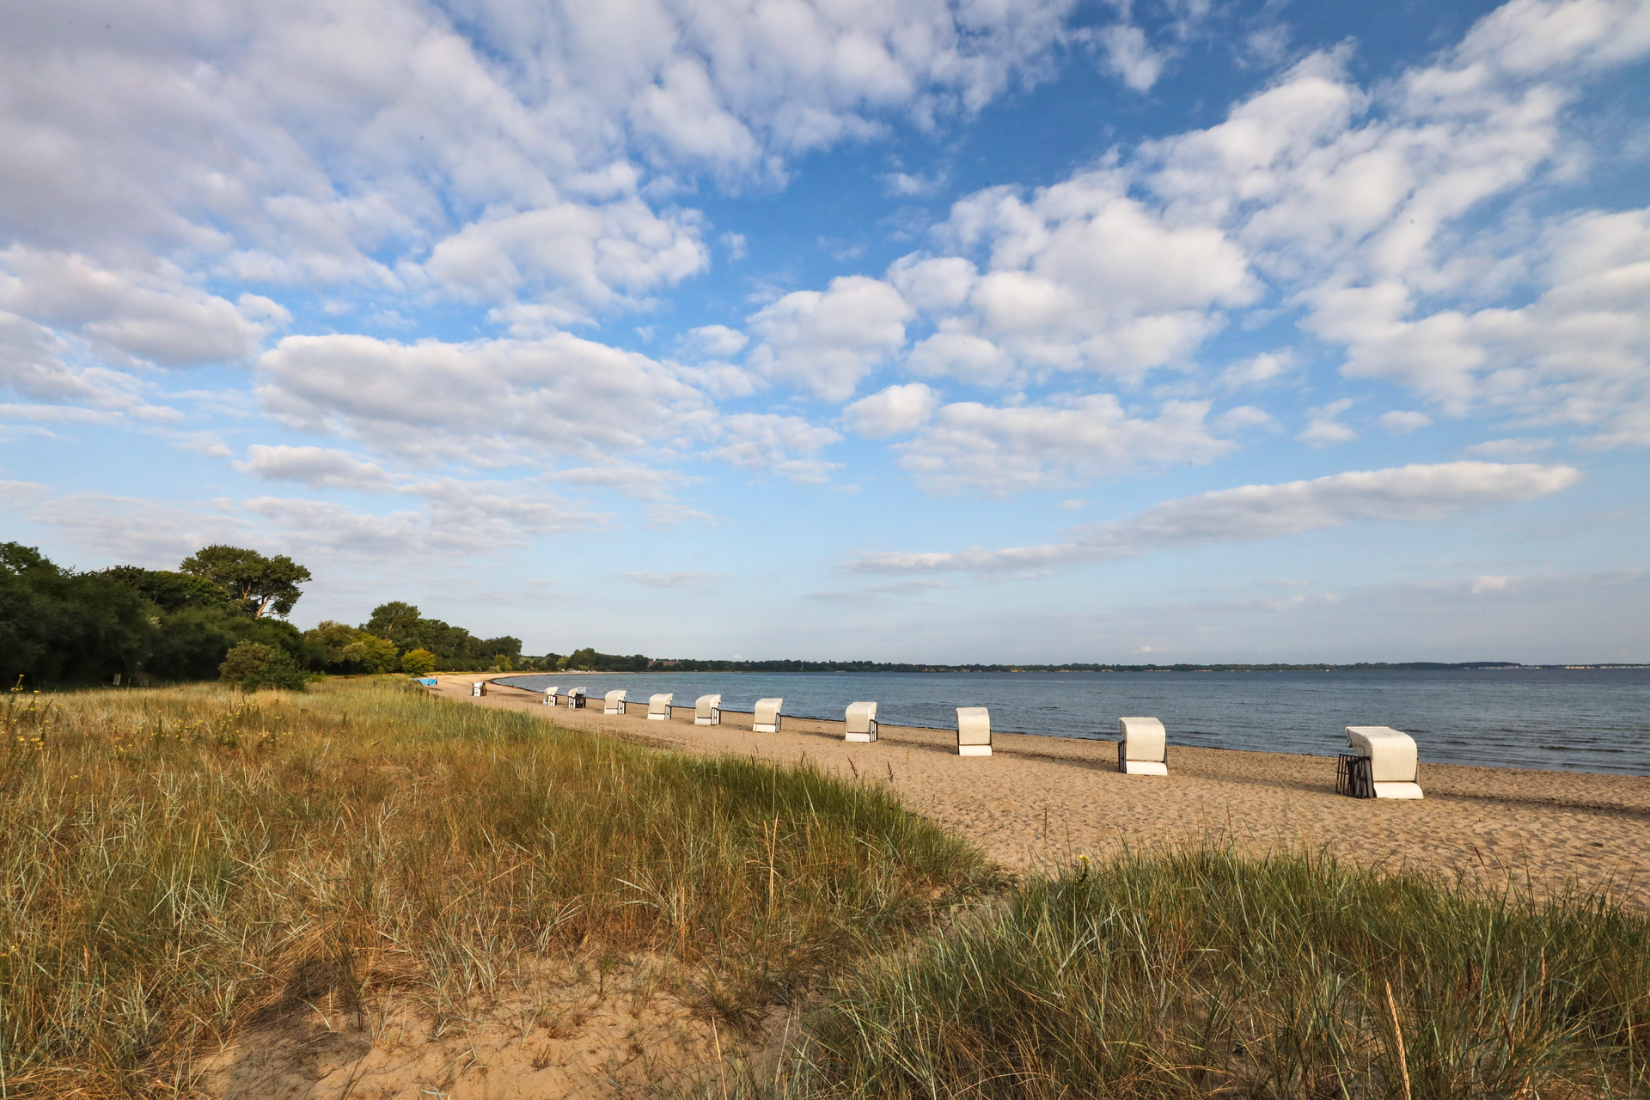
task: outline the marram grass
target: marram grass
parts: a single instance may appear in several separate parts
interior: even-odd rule
[[[1543,902],[1455,890],[1421,878],[1357,870],[1316,854],[1257,860],[1216,848],[1156,856],[1134,855],[1023,884],[1008,901],[846,982],[811,1023],[811,1044],[780,1089],[795,1096],[890,1100],[902,1098],[1260,1097],[1274,1098],[1508,1098],[1646,1096],[1650,1085],[1650,922],[1596,895]]]
[[[174,1095],[188,1088],[194,1057],[267,1014],[307,1003],[335,1011],[358,1007],[390,990],[422,1001],[436,1020],[491,992],[512,969],[538,960],[641,951],[679,960],[702,1010],[737,1026],[834,967],[928,921],[943,905],[990,885],[993,873],[969,846],[906,812],[884,787],[841,782],[812,770],[651,751],[560,729],[531,714],[434,700],[395,681],[325,683],[303,694],[242,694],[217,686],[8,697],[0,713],[0,1097]]]

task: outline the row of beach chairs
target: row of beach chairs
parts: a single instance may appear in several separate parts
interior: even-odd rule
[[[1336,792],[1357,798],[1420,799],[1418,748],[1412,736],[1399,730],[1380,726],[1350,726],[1345,728],[1349,751],[1338,756]],[[1168,776],[1166,729],[1157,717],[1119,717],[1118,770],[1129,775]],[[959,756],[991,756],[992,742],[989,709],[984,707],[957,708],[956,749]],[[868,744],[878,740],[877,702],[859,700],[846,707],[844,740]],[[754,703],[752,730],[758,733],[777,733],[781,730],[783,698],[766,698]],[[694,705],[694,725],[713,726],[721,724],[721,694],[698,696]],[[585,688],[572,688],[563,696],[552,686],[544,691],[544,705],[583,709],[588,705]],[[661,721],[671,719],[674,693],[662,693],[649,696],[647,719]],[[626,690],[607,691],[602,712],[607,715],[627,714]],[[474,695],[485,694],[486,682],[478,681],[471,687]]]

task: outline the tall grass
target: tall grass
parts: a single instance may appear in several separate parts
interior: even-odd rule
[[[1622,1096],[1650,1094],[1650,923],[1599,898],[1569,898],[1546,903],[1460,892],[1421,878],[1377,875],[1304,854],[1256,862],[1221,849],[1154,857],[1134,856],[1023,885],[1006,905],[852,981],[813,1023],[814,1044],[790,1090],[811,1097],[1392,1097],[1401,1098]]]
[[[989,882],[989,869],[969,847],[905,812],[885,788],[844,783],[810,770],[652,752],[557,728],[530,714],[436,701],[391,683],[328,684],[301,695],[239,693],[215,686],[10,698],[0,709],[0,1097],[171,1094],[188,1084],[192,1054],[292,1005],[345,1015],[392,988],[424,1001],[437,1022],[493,989],[510,970],[540,960],[646,951],[679,960],[700,1008],[738,1025],[866,944],[924,923],[938,907]]]

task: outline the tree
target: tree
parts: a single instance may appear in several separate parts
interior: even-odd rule
[[[238,600],[254,618],[262,618],[267,610],[285,618],[301,595],[300,585],[313,579],[309,570],[284,554],[269,558],[253,550],[215,543],[204,548],[184,560],[179,567],[182,573],[206,579],[216,584],[232,599]]]
[[[378,637],[398,643],[408,629],[421,622],[419,608],[403,601],[393,601],[377,606],[362,629]]]
[[[106,681],[113,673],[132,674],[155,638],[157,622],[154,605],[137,592],[104,575],[60,568],[33,548],[11,542],[0,544],[0,675],[9,682],[21,673],[35,683]]]
[[[436,662],[435,655],[424,649],[414,649],[402,655],[400,662],[402,671],[416,677],[427,677],[434,671]]]

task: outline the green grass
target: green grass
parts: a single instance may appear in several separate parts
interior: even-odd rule
[[[393,990],[422,1002],[438,1022],[534,961],[653,954],[680,962],[684,996],[736,1027],[852,958],[924,925],[953,900],[989,887],[994,874],[969,846],[906,812],[884,787],[845,783],[812,770],[655,752],[557,728],[531,714],[435,701],[396,682],[328,683],[303,693],[244,696],[216,686],[11,697],[0,709],[0,1097],[173,1095],[188,1082],[195,1056],[271,1013],[306,1004],[348,1011]]]
[[[1024,884],[1007,902],[845,984],[811,1023],[812,1044],[782,1091],[807,1097],[1369,1097],[1456,1098],[1642,1096],[1650,1092],[1650,922],[1595,896],[1540,902],[1462,892],[1423,879],[1358,871],[1317,855],[1256,861],[1217,849],[1165,856],[1133,856]]]

